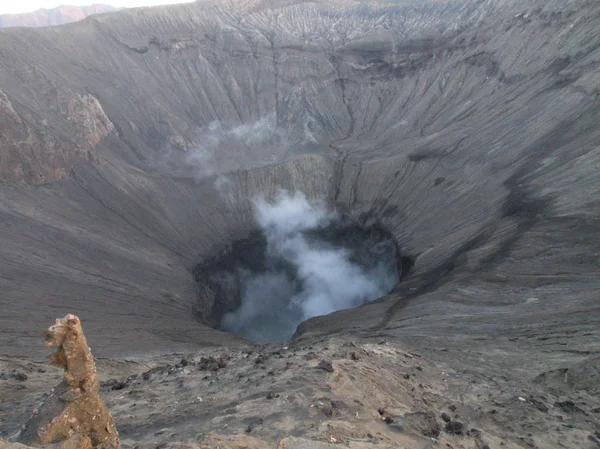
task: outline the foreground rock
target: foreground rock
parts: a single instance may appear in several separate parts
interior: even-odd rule
[[[85,337],[79,319],[74,315],[70,314],[61,319],[57,319],[55,324],[46,330],[45,334],[48,346],[56,347],[56,352],[50,356],[51,364],[64,369],[64,381],[56,387],[30,420],[25,425],[19,440],[27,444],[37,443],[47,447],[56,443],[56,449],[120,449],[119,437],[113,419],[99,395],[100,386],[96,374],[95,362]]]

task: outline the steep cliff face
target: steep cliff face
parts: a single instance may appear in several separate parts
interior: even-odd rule
[[[520,363],[526,370],[578,361],[598,351],[597,255],[600,250],[598,221],[600,144],[598,82],[600,5],[594,1],[552,2],[487,0],[479,2],[315,2],[196,4],[123,11],[56,28],[0,30],[1,222],[0,275],[3,309],[0,319],[8,353],[30,352],[33,337],[56,308],[81,315],[105,354],[236,341],[227,335],[196,322],[190,310],[198,298],[192,268],[255,229],[251,200],[257,195],[273,196],[281,188],[302,191],[311,199],[324,199],[362,225],[378,224],[390,232],[403,253],[415,259],[412,274],[388,297],[362,308],[311,320],[299,326],[298,339],[332,332],[387,336],[430,348],[442,338],[459,348],[496,348],[502,355],[489,360],[490,364]]]
[[[58,7],[49,9],[40,9],[31,13],[15,14],[4,14],[0,15],[0,27],[40,27],[61,25],[81,20],[90,15],[114,11],[121,9],[99,3],[86,6],[82,6],[62,5]]]
[[[11,102],[5,94],[0,91],[0,108],[2,108],[2,132],[0,139],[3,151],[0,155],[0,171],[5,182],[20,184],[40,184],[65,178],[76,161],[81,160],[93,161],[94,157],[93,148],[115,128],[105,114],[97,99],[89,94],[75,96],[56,105],[55,115],[63,121],[64,127],[61,135],[55,134],[49,123],[53,123],[53,118],[43,118],[26,112],[23,118],[15,111]]]

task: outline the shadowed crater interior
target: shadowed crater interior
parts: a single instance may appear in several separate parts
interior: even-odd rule
[[[238,240],[220,254],[196,267],[195,275],[200,287],[199,301],[195,309],[196,315],[213,326],[254,341],[283,341],[291,337],[300,323],[308,318],[358,306],[388,294],[398,282],[404,267],[398,250],[390,234],[377,226],[361,227],[320,203],[309,203],[302,194],[280,194],[274,201],[258,200],[254,202],[257,222],[261,228],[244,239]]]

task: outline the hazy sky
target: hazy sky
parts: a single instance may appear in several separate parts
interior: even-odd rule
[[[185,3],[187,0],[22,0],[18,1],[0,0],[0,14],[15,14],[34,11],[43,8],[47,9],[56,7],[62,5],[89,5],[95,3],[109,4],[118,7],[129,7],[150,6],[180,3]]]

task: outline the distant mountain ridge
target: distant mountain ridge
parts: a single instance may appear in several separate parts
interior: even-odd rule
[[[85,6],[62,5],[55,8],[47,9],[40,9],[34,12],[19,14],[4,14],[0,15],[0,28],[13,27],[32,27],[55,26],[73,22],[81,20],[90,15],[95,14],[114,11],[122,9],[105,4],[94,4]]]

